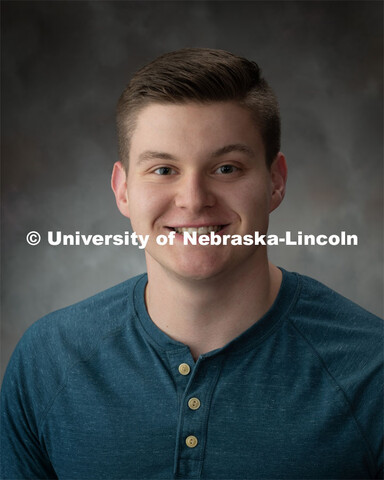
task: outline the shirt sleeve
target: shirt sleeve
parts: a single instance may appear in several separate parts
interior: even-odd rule
[[[39,418],[37,406],[40,399],[38,389],[34,389],[35,382],[41,372],[33,359],[34,347],[26,334],[16,348],[7,369],[2,386],[1,401],[1,479],[56,479],[57,477],[49,459],[48,454],[39,436],[38,428],[39,424]]]

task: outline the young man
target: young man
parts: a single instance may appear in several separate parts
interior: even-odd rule
[[[119,210],[130,219],[135,233],[147,236],[146,257],[148,272],[78,304],[49,315],[30,328],[17,347],[4,380],[2,404],[3,478],[118,479],[347,479],[382,478],[382,399],[381,395],[382,321],[314,280],[282,270],[269,263],[265,245],[185,243],[187,236],[237,239],[267,232],[269,213],[279,206],[284,196],[287,173],[285,158],[280,151],[280,124],[277,102],[255,63],[223,51],[203,49],[188,49],[163,55],[137,73],[118,102],[118,125],[121,161],[115,164],[111,182]],[[156,242],[160,235],[170,240],[163,246]]]

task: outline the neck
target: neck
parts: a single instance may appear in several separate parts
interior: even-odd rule
[[[149,314],[155,324],[170,337],[189,346],[195,360],[202,354],[222,347],[250,327],[268,311],[277,296],[280,287],[282,275],[280,270],[268,262],[265,255],[265,261],[259,262],[256,267],[248,264],[234,272],[230,272],[210,279],[192,281],[178,278],[171,274],[156,263],[148,262],[148,283],[146,291],[146,303]]]

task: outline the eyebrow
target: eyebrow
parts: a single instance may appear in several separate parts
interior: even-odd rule
[[[168,153],[163,152],[151,151],[145,151],[140,154],[138,158],[138,164],[140,164],[146,161],[153,160],[153,159],[172,160],[177,160],[177,158],[172,155]]]
[[[210,155],[214,158],[216,158],[226,154],[234,152],[238,152],[243,153],[250,157],[254,157],[255,155],[254,151],[251,148],[244,144],[231,144],[220,148],[214,152]]]
[[[253,158],[255,155],[254,151],[251,148],[244,144],[230,144],[225,146],[218,149],[211,154],[211,158],[217,158],[226,154],[234,152],[238,152],[246,154],[248,156]],[[170,154],[165,152],[155,151],[145,151],[140,154],[138,160],[138,164],[151,160],[156,159],[178,161],[178,158]]]

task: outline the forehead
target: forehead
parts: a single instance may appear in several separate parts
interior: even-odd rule
[[[230,144],[243,144],[254,150],[263,149],[260,130],[248,109],[235,102],[219,102],[206,104],[193,103],[179,104],[164,104],[152,103],[143,108],[138,114],[135,128],[131,138],[131,159],[146,149],[165,151],[172,153],[183,153],[187,151],[191,155],[219,149]]]

